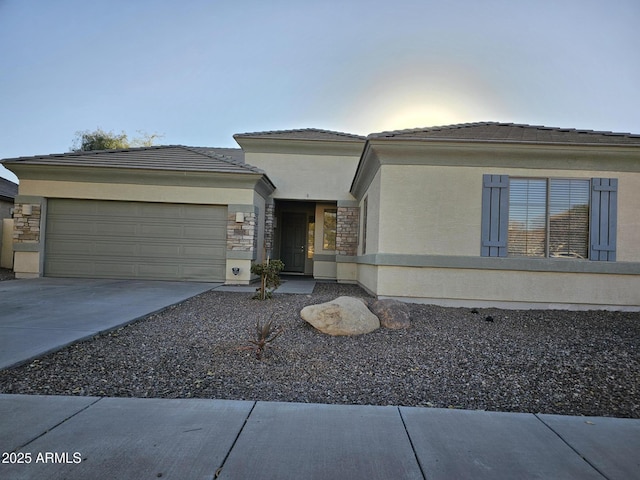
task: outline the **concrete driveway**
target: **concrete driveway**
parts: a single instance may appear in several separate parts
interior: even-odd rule
[[[25,363],[36,357],[59,349],[74,342],[121,326],[221,285],[214,283],[170,282],[127,280],[92,279],[38,278],[0,282],[0,369]]]

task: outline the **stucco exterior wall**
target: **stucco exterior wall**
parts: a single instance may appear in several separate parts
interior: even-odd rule
[[[451,268],[420,268],[381,266],[378,270],[377,294],[382,297],[402,297],[406,300],[424,302],[450,306],[478,306],[489,305],[504,308],[541,308],[637,310],[640,305],[640,275],[609,275],[574,273],[459,269]]]
[[[480,252],[482,181],[482,174],[504,174],[514,177],[538,177],[573,178],[614,177],[619,179],[617,261],[640,262],[640,216],[637,209],[640,204],[640,173],[630,172],[508,168],[489,168],[461,166],[395,165],[381,165],[380,195],[384,200],[380,206],[380,221],[379,242],[375,251],[374,234],[367,234],[367,252],[439,255],[479,256]],[[375,231],[372,205],[370,197],[368,220],[370,231]],[[373,182],[369,190],[376,190]]]
[[[383,142],[370,146],[353,188],[362,210],[365,197],[368,201],[366,251],[359,247],[357,261],[357,283],[379,296],[455,306],[496,306],[510,308],[559,308],[582,309],[601,308],[640,310],[640,214],[640,168],[637,150],[630,148],[585,146],[466,144],[439,144]],[[605,262],[571,259],[489,258],[480,256],[483,174],[500,174],[512,177],[589,179],[602,177],[618,179],[617,225],[617,262]]]
[[[359,247],[358,254],[362,255],[366,253],[376,253],[380,251],[379,241],[381,236],[379,235],[381,210],[384,207],[381,204],[381,172],[379,169],[368,188],[363,196],[360,200],[359,204],[362,217]],[[364,199],[367,198],[367,217],[365,226],[364,211]],[[366,252],[363,250],[364,228],[366,228]]]
[[[350,184],[355,172],[358,162],[358,156],[273,153],[262,153],[246,152],[245,157],[245,162],[264,170],[276,187],[272,196],[277,199],[326,201],[353,200],[353,198],[349,193]]]
[[[90,199],[131,201],[154,202],[206,204],[252,204],[254,199],[254,189],[234,188],[219,188],[169,185],[149,185],[137,184],[80,182],[36,180],[22,179],[20,186],[20,195],[32,195],[50,198]]]

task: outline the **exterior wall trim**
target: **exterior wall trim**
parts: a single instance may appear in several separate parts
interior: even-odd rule
[[[488,257],[480,257],[433,255],[390,254],[380,253],[355,257],[357,263],[378,266],[419,267],[469,269],[507,270],[518,271],[537,271],[541,272],[610,274],[623,275],[640,275],[640,262],[598,262],[586,260],[556,259],[540,259]],[[347,256],[335,260],[341,262]]]
[[[336,260],[336,255],[334,254],[314,254],[313,259],[314,261],[331,262],[335,262]]]
[[[408,303],[435,305],[444,307],[461,308],[494,308],[510,310],[563,310],[578,311],[603,310],[629,312],[636,312],[640,311],[640,307],[629,305],[606,304],[564,303],[530,302],[513,301],[471,300],[425,297],[406,297],[390,296],[380,295],[378,299],[393,299]],[[374,295],[372,292],[367,292]]]
[[[254,260],[255,256],[254,252],[250,251],[227,250],[226,255],[227,260]]]

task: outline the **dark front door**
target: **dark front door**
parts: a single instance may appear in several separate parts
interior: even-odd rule
[[[282,216],[282,222],[283,226],[282,233],[282,247],[281,258],[285,266],[284,271],[291,272],[304,273],[306,250],[306,213],[288,213],[284,212]]]

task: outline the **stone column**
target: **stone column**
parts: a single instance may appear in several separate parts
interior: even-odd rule
[[[338,206],[337,211],[336,242],[336,254],[342,256],[353,256],[357,255],[359,220],[359,207],[350,207]]]
[[[254,212],[240,212],[243,217],[243,222],[238,222],[237,212],[229,212],[228,216],[227,231],[227,251],[240,252],[250,252],[254,259],[257,251],[257,214]]]

